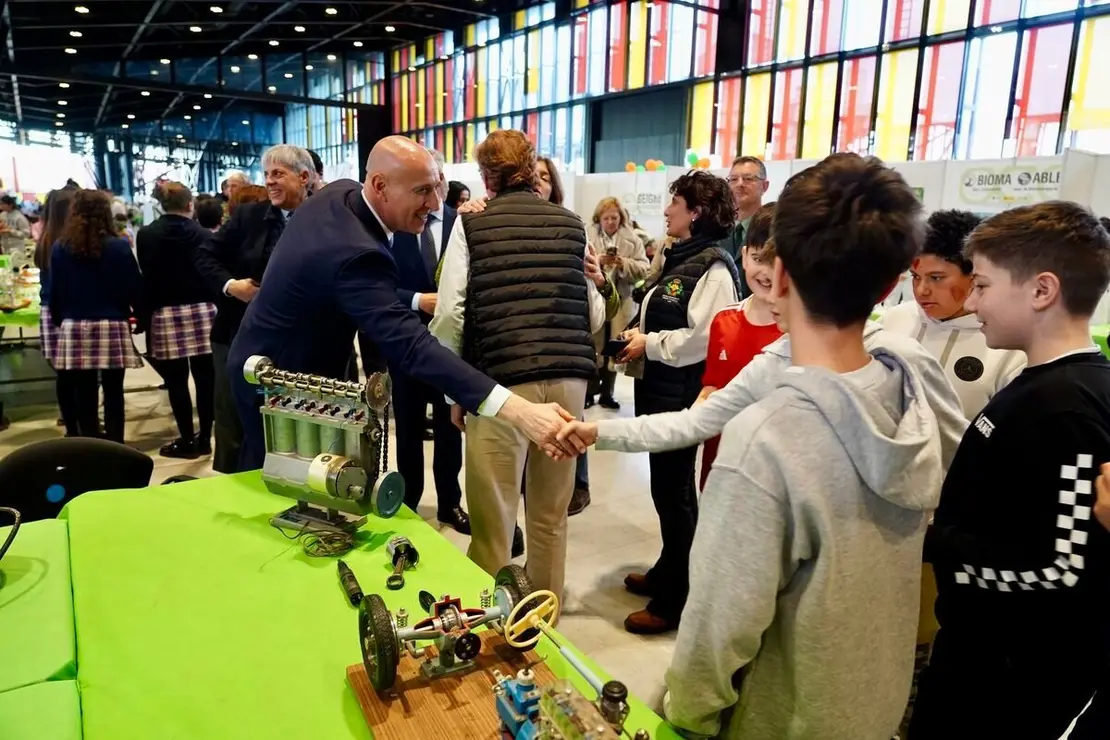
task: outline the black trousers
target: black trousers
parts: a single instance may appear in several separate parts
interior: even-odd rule
[[[451,423],[450,409],[442,393],[418,380],[400,373],[390,373],[393,385],[392,408],[396,434],[398,472],[402,475],[406,485],[405,503],[412,509],[416,509],[422,497],[425,479],[424,470],[424,433],[426,426],[426,409],[430,402],[433,410],[433,470],[438,502],[437,515],[445,519],[453,509],[461,505],[462,494],[458,479],[462,464],[461,432]]]
[[[150,360],[153,367],[164,379],[172,410],[181,438],[188,441],[198,436],[203,440],[211,440],[213,424],[215,396],[215,373],[212,354],[206,354],[197,356],[172,360]],[[191,372],[197,392],[196,410],[199,421],[199,435],[195,435],[193,420],[193,404],[188,384],[189,373]]]
[[[698,504],[695,481],[696,446],[678,450],[649,454],[650,487],[652,499],[660,520],[662,551],[654,566],[646,574],[655,595],[646,608],[654,615],[669,619],[678,619],[685,604],[689,589],[689,557],[697,522]],[[676,410],[671,403],[661,404],[658,397],[648,392],[644,382],[638,380],[634,386],[635,411],[637,416]]]
[[[65,383],[60,373],[56,376],[56,395],[59,411],[67,436],[72,437],[80,436],[78,430],[74,400],[72,392],[66,390]]]
[[[1073,636],[1023,635],[1000,646],[996,636],[954,634],[950,629],[942,628],[937,635],[929,665],[921,676],[908,736],[909,740],[975,740],[981,738],[1002,738],[1019,740],[1058,740],[1095,692],[1100,674],[1097,641],[1076,640]],[[1069,736],[1071,740],[1108,737],[1108,727],[1095,728],[1098,706],[1107,699],[1100,695]]]
[[[214,383],[213,400],[215,443],[212,466],[215,471],[222,473],[233,473],[239,471],[239,460],[243,437],[243,428],[231,389],[227,366],[230,346],[212,342],[212,357],[214,373]]]
[[[125,418],[123,388],[125,369],[88,370],[59,370],[57,385],[60,405],[68,404],[73,413],[77,436],[88,437],[101,437],[98,411],[101,389],[104,396],[104,414],[105,438],[123,444]]]

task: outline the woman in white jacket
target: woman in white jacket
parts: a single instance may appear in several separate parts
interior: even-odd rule
[[[650,265],[643,243],[634,233],[629,216],[617,198],[607,197],[600,201],[594,211],[592,223],[587,230],[587,238],[599,256],[601,266],[613,283],[621,299],[621,307],[617,314],[595,338],[599,353],[600,405],[608,409],[619,409],[620,405],[613,397],[616,374],[610,362],[600,354],[606,343],[623,332],[635,313],[636,303],[632,296],[634,286],[647,275]],[[587,394],[586,407],[594,404],[593,392]]]

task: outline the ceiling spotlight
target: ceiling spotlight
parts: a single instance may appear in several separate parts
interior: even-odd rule
[[[66,54],[70,54],[73,55],[77,54],[77,49],[73,48],[65,48],[64,50]]]
[[[91,11],[85,6],[79,5],[74,8],[77,13],[82,14],[87,14]]]
[[[125,123],[121,125],[121,128],[126,129],[128,129],[130,125]]]
[[[65,118],[65,114],[60,112],[56,114],[56,117],[61,119],[64,118]]]
[[[167,65],[171,64],[171,60],[167,58],[163,58],[159,60],[162,65]]]
[[[232,65],[228,70],[232,73],[239,73],[240,71],[240,67],[236,65]]]
[[[222,7],[213,5],[209,7],[210,12],[215,13],[213,14],[218,14],[223,12],[223,8]]]
[[[67,89],[70,87],[70,84],[65,82],[60,82],[59,85],[60,88]]]
[[[305,30],[305,26],[297,25],[292,29],[296,32],[300,33],[304,33],[306,29]]]
[[[191,120],[192,118],[192,116],[187,114],[183,116],[184,120]]]
[[[362,41],[357,41],[357,40],[353,42],[353,46],[357,48],[360,48],[364,45]]]
[[[233,142],[232,141],[231,146],[238,146],[238,142]]]
[[[148,91],[144,90],[142,91],[141,91],[140,95],[144,97],[149,97],[151,93]]]
[[[270,46],[275,47],[279,45],[279,41],[277,40],[271,39],[268,43]]]
[[[126,118],[127,117],[129,120],[133,120],[137,117],[133,114],[127,114]]]
[[[338,10],[333,7],[329,7],[325,9],[325,13],[333,16],[338,14]]]
[[[267,88],[269,92],[276,92],[277,88],[275,88],[277,87],[272,85]]]
[[[70,36],[76,38],[80,38],[83,36],[82,32],[75,30],[71,30],[69,33]]]
[[[59,100],[57,105],[64,106],[68,105],[68,101],[64,100]]]
[[[194,104],[193,107],[193,109],[198,111],[202,109],[202,107],[198,104]]]
[[[157,76],[160,74],[158,70],[156,69],[151,69],[150,72],[152,76]]]
[[[64,124],[62,121],[56,121],[55,124],[57,127],[61,127],[65,125]]]
[[[248,59],[253,61],[258,59],[258,55],[253,53],[249,54],[248,55]]]
[[[189,26],[189,30],[194,33],[198,33],[202,32],[202,28],[199,26],[194,26]]]
[[[291,79],[295,76],[291,73],[284,73],[284,78],[289,79]]]
[[[212,94],[208,93],[206,93],[203,95],[204,99],[210,99],[213,97]]]
[[[414,72],[416,69],[416,67],[414,66],[409,66],[408,69],[409,72]]]
[[[328,61],[336,61],[337,58],[335,54],[328,54],[326,58],[327,58]]]
[[[448,55],[444,54],[439,57],[440,60],[446,60],[449,58]]]
[[[244,125],[249,125],[251,121],[247,120],[243,120],[240,122]]]
[[[184,135],[180,133],[176,135],[178,139],[184,139]]]
[[[394,26],[390,25],[385,25],[384,30],[388,33],[392,33],[396,30]]]
[[[310,71],[314,70],[314,65],[310,64],[306,64],[305,66],[305,70]]]

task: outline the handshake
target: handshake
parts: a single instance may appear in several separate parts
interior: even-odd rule
[[[529,401],[513,393],[499,411],[497,417],[507,421],[522,432],[551,458],[557,460],[567,460],[584,453],[597,440],[597,424],[579,421],[556,402],[538,403]],[[452,420],[459,429],[465,430],[465,413],[459,405],[453,405],[452,410]]]

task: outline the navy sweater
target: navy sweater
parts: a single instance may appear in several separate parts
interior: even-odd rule
[[[129,320],[133,312],[142,315],[143,283],[138,266],[129,244],[125,238],[114,237],[106,240],[100,258],[79,258],[58,242],[53,246],[47,288],[52,321],[56,326],[66,319],[82,320],[95,319]]]

